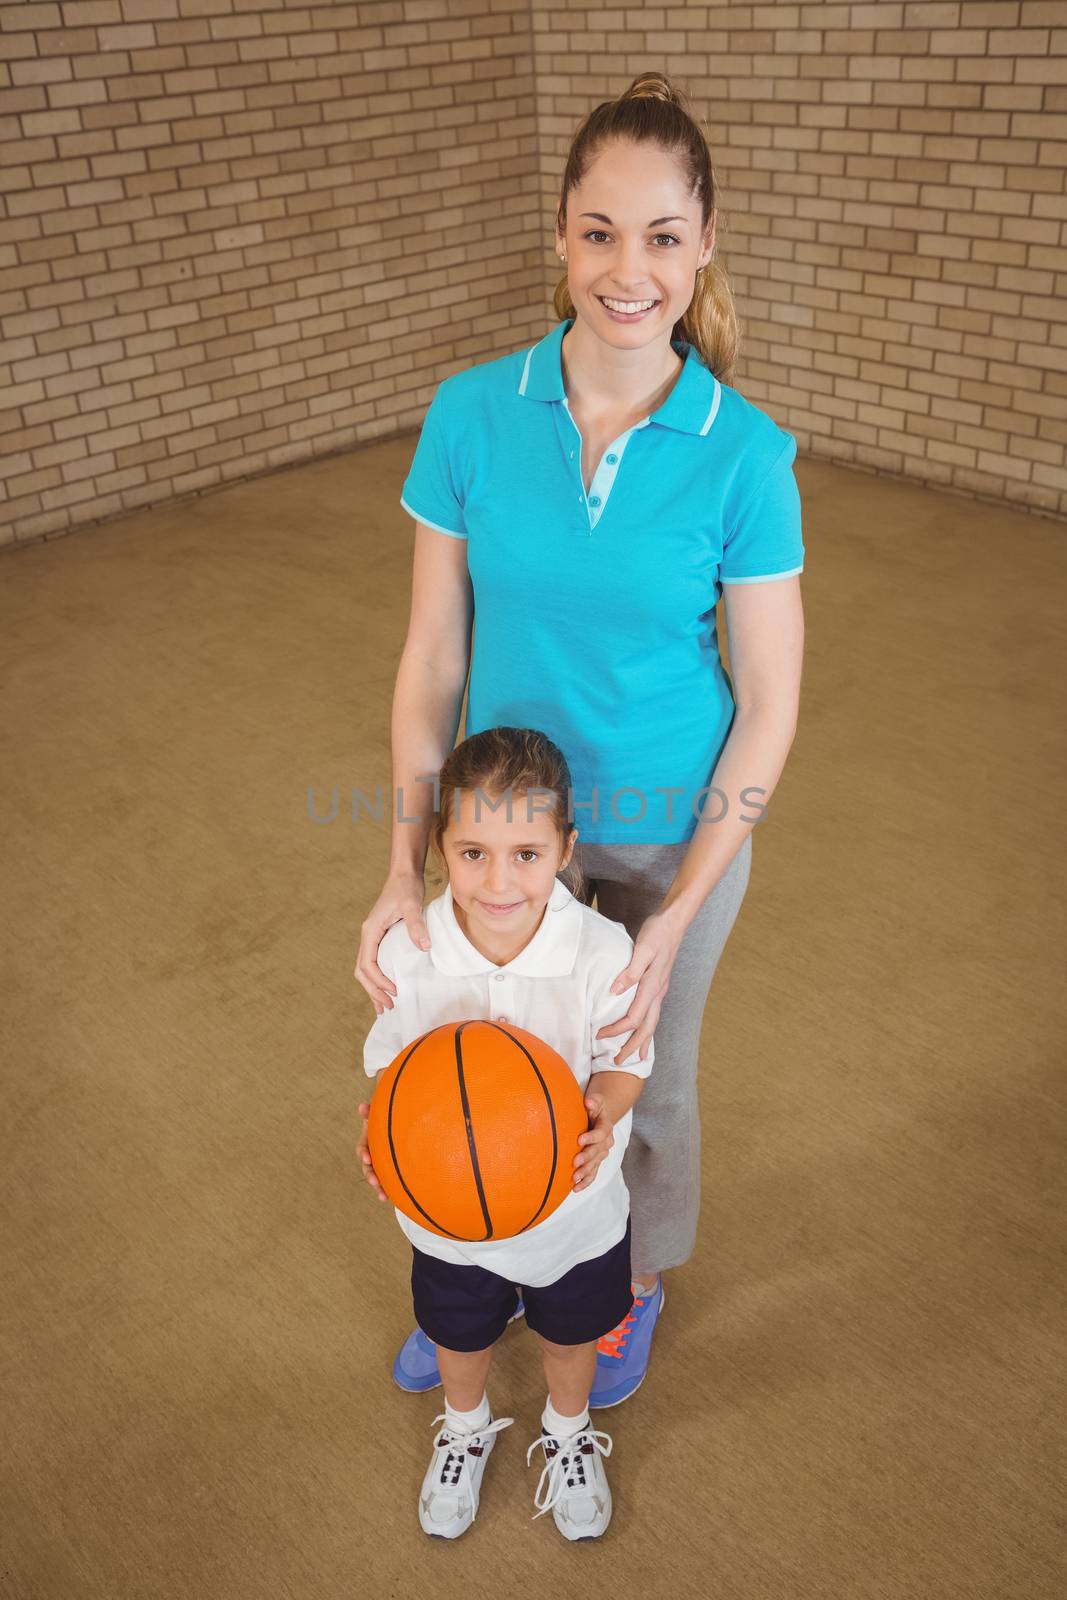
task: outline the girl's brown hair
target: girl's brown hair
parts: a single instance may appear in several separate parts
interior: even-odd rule
[[[572,782],[568,765],[560,748],[542,732],[530,728],[498,726],[470,736],[451,751],[439,770],[439,803],[430,822],[429,845],[448,873],[443,848],[444,831],[458,813],[457,793],[479,791],[487,802],[509,794],[513,806],[535,791],[531,813],[551,815],[558,835],[561,857],[566,851],[573,825],[569,815]],[[567,868],[557,875],[578,899],[585,895],[585,880],[577,861],[577,848]]]
[[[675,158],[682,168],[691,198],[700,199],[704,231],[716,204],[716,187],[709,147],[703,129],[691,113],[685,95],[662,73],[651,71],[640,74],[618,98],[598,104],[579,126],[571,145],[563,176],[557,220],[561,235],[565,230],[567,197],[605,145],[616,140],[653,144]],[[724,383],[732,384],[740,341],[738,319],[727,275],[714,254],[705,267],[698,269],[692,303],[676,324],[671,337],[691,344],[711,372]],[[576,316],[565,273],[554,291],[554,309],[559,321]]]

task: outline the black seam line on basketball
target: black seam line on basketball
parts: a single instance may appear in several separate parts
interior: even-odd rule
[[[405,1181],[398,1161],[393,1135],[393,1106],[401,1077],[413,1053],[425,1040],[430,1034],[425,1033],[415,1041],[407,1052],[392,1085],[387,1111],[387,1132],[389,1147],[395,1173],[406,1194],[420,1214],[444,1235],[453,1239],[462,1240],[464,1236],[456,1234],[437,1223],[419,1202]]]
[[[446,1237],[464,1242],[475,1242],[444,1227],[422,1206],[405,1181],[399,1165],[392,1131],[394,1102],[401,1077],[414,1051],[430,1036],[425,1033],[412,1043],[392,1084],[387,1112],[387,1136],[395,1173],[406,1194],[420,1214]],[[522,1232],[534,1225],[543,1210],[551,1190],[558,1164],[558,1133],[551,1096],[536,1062],[524,1045],[506,1029],[491,1021],[489,1025],[507,1037],[520,1048],[530,1063],[544,1092],[553,1145],[552,1161],[544,1196],[530,1219],[517,1233]],[[492,1232],[477,1167],[476,1152],[472,1151],[483,1212],[489,1232],[486,1237],[492,1237]],[[456,1039],[457,1056],[459,1052],[458,1035],[468,1023],[459,1024]],[[467,1119],[469,1144],[473,1137],[468,1114]]]
[[[549,1122],[552,1131],[553,1151],[549,1177],[542,1200],[527,1223],[518,1232],[522,1232],[534,1225],[543,1210],[551,1190],[558,1164],[558,1136],[553,1102],[546,1083],[534,1058],[522,1043],[507,1029],[492,1021],[490,1025],[506,1035],[526,1056],[531,1065],[544,1092]]]
[[[462,1034],[468,1023],[462,1021],[454,1031],[454,1043],[458,1083],[474,1180],[486,1230],[484,1241],[493,1238],[493,1227],[486,1200],[471,1116],[470,1104],[467,1092],[462,1059]]]

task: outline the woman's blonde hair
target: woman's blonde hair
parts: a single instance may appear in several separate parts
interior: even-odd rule
[[[678,160],[687,181],[689,196],[701,200],[703,232],[716,205],[716,185],[708,143],[702,128],[689,110],[686,96],[662,73],[651,71],[640,74],[618,98],[598,104],[579,126],[571,145],[563,175],[557,218],[560,234],[565,231],[567,197],[605,145],[617,140],[653,144]],[[706,366],[724,383],[732,383],[740,340],[738,320],[728,277],[713,255],[705,267],[698,270],[692,303],[676,324],[671,337],[693,345]],[[554,291],[554,308],[559,321],[576,316],[565,273]]]
[[[431,819],[428,843],[431,850],[440,860],[447,881],[447,867],[443,847],[444,832],[457,813],[457,793],[478,791],[487,803],[508,795],[512,806],[535,791],[533,814],[551,815],[558,836],[560,855],[565,855],[574,823],[568,817],[571,794],[571,776],[565,757],[557,745],[539,730],[499,725],[468,737],[451,751],[440,768],[438,805]],[[578,899],[584,896],[585,880],[577,861],[577,846],[569,864],[558,876]]]

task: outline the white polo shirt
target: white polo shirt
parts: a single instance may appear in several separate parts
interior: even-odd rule
[[[637,983],[615,996],[609,989],[632,957],[633,941],[625,928],[576,898],[562,881],[557,879],[541,922],[527,946],[511,961],[498,966],[472,946],[456,920],[450,886],[424,908],[431,949],[416,949],[402,920],[386,930],[376,960],[397,988],[393,1006],[376,1018],[364,1042],[364,1069],[371,1078],[391,1063],[405,1046],[442,1023],[466,1019],[506,1021],[533,1032],[554,1048],[570,1065],[583,1093],[593,1072],[618,1070],[646,1079],[655,1059],[652,1039],[643,1062],[636,1051],[617,1068],[613,1060],[634,1031],[595,1040],[597,1030],[625,1014],[637,990]],[[578,1263],[596,1257],[624,1238],[630,1199],[620,1166],[632,1127],[632,1109],[614,1125],[614,1144],[587,1189],[571,1192],[553,1214],[515,1238],[475,1242],[453,1241],[426,1229],[395,1207],[398,1224],[414,1246],[435,1257],[461,1265],[479,1265],[515,1283],[538,1287],[552,1283]]]

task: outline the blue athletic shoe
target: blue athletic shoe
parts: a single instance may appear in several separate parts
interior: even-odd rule
[[[648,1297],[638,1292],[636,1285],[632,1285],[635,1301],[631,1310],[618,1326],[598,1340],[595,1376],[588,1402],[589,1407],[606,1408],[617,1404],[629,1397],[641,1384],[647,1372],[652,1334],[665,1300],[661,1274],[656,1288]]]
[[[441,1378],[436,1359],[436,1344],[427,1337],[420,1327],[416,1326],[415,1330],[410,1334],[396,1356],[393,1367],[393,1377],[398,1386],[409,1392],[425,1392],[441,1384]],[[524,1304],[520,1295],[518,1306],[509,1323],[524,1315]]]

